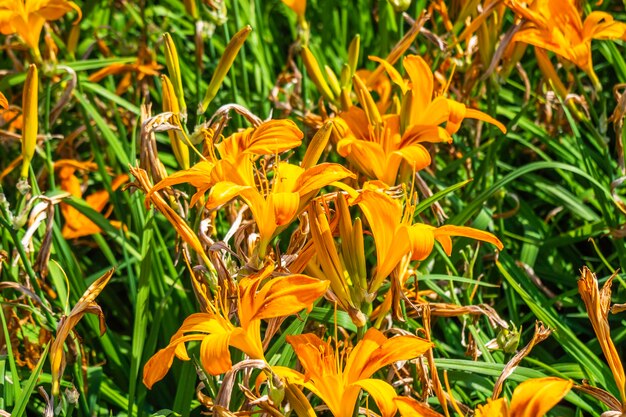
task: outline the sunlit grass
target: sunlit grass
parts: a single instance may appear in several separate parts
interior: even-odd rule
[[[438,413],[442,415],[497,415],[495,409],[515,415],[533,403],[555,417],[624,412],[623,366],[626,287],[622,271],[626,268],[623,129],[626,74],[623,48],[625,13],[622,3],[558,1],[569,15],[599,24],[579,55],[572,55],[579,28],[576,19],[561,23],[559,43],[547,36],[540,17],[555,12],[536,0],[531,17],[517,0],[502,2],[321,0],[305,2],[272,0],[92,2],[42,2],[29,13],[18,0],[0,3],[2,41],[0,83],[0,410],[16,415],[199,415],[203,412],[327,415]],[[378,367],[340,381],[337,375],[369,364],[345,364],[358,351]],[[413,355],[396,355],[393,335],[428,346]],[[614,284],[601,305],[588,298],[610,278]],[[537,320],[553,332],[540,343],[533,343]],[[170,346],[187,346],[188,358],[161,350]],[[206,344],[169,339],[179,331]],[[347,406],[331,396],[341,391],[351,394]],[[108,327],[101,334],[100,309]],[[366,341],[381,348],[369,353]]]

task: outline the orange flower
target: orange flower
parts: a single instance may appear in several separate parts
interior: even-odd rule
[[[517,0],[507,0],[507,5],[525,20],[524,28],[514,36],[513,40],[527,43],[553,52],[572,62],[588,74],[595,86],[601,88],[599,81],[593,69],[591,51],[591,39],[626,39],[626,23],[616,22],[610,14],[599,11],[591,12],[583,22],[575,0],[531,0],[524,2]]]
[[[40,58],[38,45],[41,32],[46,21],[55,20],[59,19],[71,10],[77,11],[78,15],[77,22],[81,17],[81,10],[73,1],[61,0],[0,0],[0,33],[5,35],[17,33],[34,52],[36,57]]]
[[[149,389],[165,376],[171,366],[175,356],[182,360],[190,360],[184,343],[191,341],[200,341],[200,359],[205,369],[209,374],[218,375],[232,368],[228,346],[232,346],[242,351],[253,359],[264,359],[260,328],[261,320],[291,315],[305,308],[310,308],[313,302],[327,291],[328,283],[303,275],[295,275],[275,277],[263,284],[273,271],[271,264],[257,273],[241,280],[238,285],[238,299],[237,316],[239,320],[239,326],[232,324],[228,318],[228,312],[225,306],[211,306],[213,311],[206,313],[197,313],[188,317],[180,328],[172,337],[168,346],[155,354],[144,366],[143,382]]]
[[[273,372],[287,380],[290,384],[302,386],[308,389],[325,402],[334,417],[349,417],[353,414],[361,389],[368,391],[376,403],[383,417],[393,416],[397,409],[393,400],[397,395],[393,387],[383,380],[371,378],[374,373],[383,367],[398,361],[413,359],[425,353],[434,344],[412,335],[400,336],[388,339],[384,334],[374,328],[370,328],[350,352],[337,357],[330,341],[325,342],[312,333],[294,336],[287,336],[287,342],[292,345],[305,371],[304,375],[289,368],[273,367]],[[345,366],[341,365],[345,356]]]
[[[65,221],[62,234],[65,239],[73,239],[99,233],[102,231],[98,226],[87,217],[71,206],[65,203],[61,203],[61,212]],[[55,167],[58,171],[61,189],[68,192],[75,197],[82,198],[83,193],[80,181],[75,175],[77,169],[92,171],[96,169],[96,164],[88,162],[82,162],[71,160],[60,160],[55,163]],[[99,190],[88,195],[85,200],[95,211],[102,212],[108,203],[109,197],[109,193],[105,190]],[[128,176],[124,174],[114,178],[111,184],[113,192],[129,180]],[[117,221],[110,221],[116,227],[120,227],[121,223]]]
[[[475,417],[542,417],[560,401],[572,388],[573,382],[554,377],[546,377],[544,378],[530,379],[518,385],[514,391],[509,405],[506,399],[502,398],[490,400],[484,405],[479,405],[475,412]],[[396,397],[394,400],[402,417],[443,417],[442,415],[413,399],[408,397]]]
[[[254,155],[271,155],[293,148],[301,143],[302,134],[292,121],[284,120],[268,121],[255,129],[249,129],[232,135],[217,146],[221,159],[213,155],[188,170],[181,171],[163,180],[152,189],[151,193],[175,184],[190,183],[198,190],[191,200],[192,206],[210,189],[206,205],[207,209],[214,209],[238,196],[248,205],[258,227],[260,238],[258,249],[259,258],[263,258],[269,243],[277,231],[287,226],[301,212],[320,189],[332,183],[353,175],[351,172],[337,164],[325,163],[307,169],[280,161],[276,163],[272,170],[266,170],[264,166],[257,168],[254,162]]]
[[[402,93],[402,106],[399,113],[382,115],[367,88],[358,76],[354,77],[354,87],[362,108],[353,107],[339,115],[351,129],[346,137],[337,143],[337,152],[347,158],[364,174],[371,179],[378,179],[389,185],[395,185],[400,164],[404,159],[416,172],[426,167],[431,163],[431,156],[421,142],[452,142],[451,134],[456,133],[465,117],[479,119],[495,125],[505,133],[506,129],[501,123],[484,113],[474,109],[467,108],[464,104],[440,96],[433,98],[433,75],[429,67],[420,56],[411,55],[404,58],[403,65],[410,79],[405,81],[398,71],[390,64],[380,58],[372,58],[383,66],[394,83],[401,87]],[[445,123],[445,127],[439,126]]]
[[[543,416],[551,409],[569,392],[573,385],[572,381],[565,380],[555,377],[547,377],[543,378],[530,379],[517,386],[513,393],[509,406],[505,399],[501,398],[493,401],[490,400],[486,405],[478,406],[475,417],[534,417]]]
[[[404,257],[410,255],[410,259],[420,261],[426,259],[433,250],[435,241],[441,244],[446,254],[451,255],[452,245],[451,236],[459,236],[471,238],[491,243],[501,250],[503,246],[499,239],[491,233],[464,226],[446,225],[438,227],[420,223],[412,224],[412,205],[408,205],[404,210],[399,200],[391,197],[380,189],[381,183],[365,183],[363,191],[351,203],[358,204],[368,221],[375,242],[377,261],[376,273],[369,287],[369,292],[375,292],[386,278],[396,267]]]

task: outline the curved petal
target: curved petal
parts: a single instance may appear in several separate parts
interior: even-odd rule
[[[517,386],[514,392],[511,400],[509,417],[532,417],[543,416],[551,409],[569,392],[574,382],[554,377],[547,377],[545,378],[531,379],[524,382]]]
[[[428,225],[419,223],[406,227],[410,244],[411,252],[411,259],[421,261],[427,258],[434,248],[435,237],[434,233],[435,227]]]
[[[438,143],[439,142],[446,142],[450,143],[452,138],[449,136],[442,136],[439,131],[441,128],[437,125],[433,124],[431,125],[427,124],[411,125],[404,133],[402,136],[401,144],[401,148],[422,142]]]
[[[355,382],[354,384],[367,391],[375,401],[381,413],[381,417],[392,417],[396,414],[397,408],[394,399],[397,395],[393,387],[383,380],[373,379],[365,379]]]
[[[421,56],[413,55],[408,55],[403,60],[403,65],[411,81],[412,99],[412,103],[411,107],[414,114],[419,114],[424,112],[431,102],[433,93],[433,75],[431,69]],[[409,124],[414,124],[412,123],[420,117],[412,117]]]
[[[313,303],[326,292],[330,282],[325,280],[324,281],[304,275],[297,274],[284,277],[277,277],[267,282],[255,296],[255,310],[247,313],[249,315],[246,320],[266,319],[291,315],[296,313],[305,308],[310,308]]]
[[[402,417],[443,417],[443,415],[434,411],[427,406],[419,402],[412,398],[408,397],[401,396],[395,398],[394,401],[397,407],[399,412]],[[496,417],[495,415],[492,417]]]
[[[586,18],[583,25],[583,39],[616,39],[623,38],[626,30],[626,24],[619,22],[615,22],[613,16],[608,13],[599,11],[593,11]]]
[[[585,69],[587,62],[584,62],[591,59],[591,52],[590,43],[586,42],[583,42],[571,44],[570,42],[564,43],[558,43],[546,35],[543,31],[539,31],[535,29],[527,29],[519,32],[514,36],[512,42],[519,41],[544,49],[551,51],[571,61],[576,65]],[[577,53],[578,59],[572,55],[571,51],[574,46],[584,50],[585,54]],[[584,56],[585,61],[583,61],[579,58]]]
[[[409,166],[415,171],[419,171],[427,167],[431,164],[431,158],[430,154],[427,149],[423,146],[419,144],[412,145],[406,146],[393,153],[399,156],[406,161]]]
[[[358,204],[361,210],[367,219],[374,239],[376,248],[378,269],[381,269],[383,263],[393,244],[396,231],[400,226],[402,219],[402,207],[399,201],[393,199],[384,193],[377,190],[364,189],[354,201],[350,204]]]
[[[298,192],[300,196],[305,196],[311,192],[316,191],[334,182],[347,178],[354,178],[355,176],[352,172],[339,164],[329,163],[322,163],[311,168],[303,172],[297,179],[295,186],[294,191]]]
[[[306,172],[302,167],[284,162],[279,162],[276,171],[276,175],[273,181],[273,192],[289,192],[296,191],[297,183],[298,180],[301,175]]]
[[[334,350],[330,343],[322,341],[318,336],[310,333],[291,336],[287,336],[286,340],[293,348],[301,364],[306,371],[305,375],[307,379],[312,378],[318,380],[322,380],[328,375],[338,375],[337,363]]]
[[[208,373],[212,375],[219,375],[226,372],[232,368],[229,349],[230,333],[224,333],[220,334],[214,334],[206,335],[202,340],[200,348],[200,359],[203,366]]]
[[[144,367],[143,378],[143,382],[149,390],[154,384],[164,378],[171,367],[178,345],[190,341],[202,340],[205,335],[192,335],[177,339],[175,343],[171,343],[166,347],[160,350],[148,360]]]
[[[445,225],[436,229],[434,232],[435,239],[439,240],[445,236],[457,236],[470,238],[490,243],[496,246],[499,250],[503,250],[503,243],[495,236],[488,232],[469,227],[450,225]]]
[[[439,96],[429,103],[425,109],[419,112],[414,116],[412,116],[410,125],[439,125],[445,122],[449,119],[450,112],[449,103],[449,99]]]
[[[344,371],[348,381],[352,383],[362,378],[361,373],[375,351],[387,341],[387,339],[382,332],[374,328],[370,328],[349,354],[345,364]]]
[[[268,203],[273,207],[276,226],[281,226],[289,224],[294,219],[297,214],[300,203],[300,197],[298,193],[292,192],[276,192],[278,193],[273,193],[268,196]]]
[[[398,361],[413,359],[426,353],[434,344],[424,339],[410,335],[400,336],[391,338],[386,341],[373,353],[361,374],[361,378],[368,378],[379,369]]]
[[[397,70],[389,63],[385,60],[381,58],[374,56],[368,56],[369,59],[382,65],[385,70],[393,82],[401,88],[403,95],[409,90],[409,85],[405,81]]]
[[[360,140],[353,138],[341,139],[337,145],[337,151],[341,156],[346,157],[365,175],[370,178],[374,178],[381,179],[385,177],[385,172],[387,168],[387,156],[379,143]]]
[[[239,185],[228,181],[222,181],[217,183],[211,188],[208,199],[205,206],[209,209],[212,209],[217,207],[228,202],[235,197],[241,194],[245,190],[251,189],[251,187]]]
[[[213,185],[214,182],[211,178],[211,173],[216,164],[208,161],[202,161],[187,170],[179,171],[162,180],[151,188],[146,197],[148,201],[153,193],[170,186],[184,183],[188,183],[197,188],[201,188]]]
[[[174,352],[179,359],[184,360],[189,360],[185,346],[180,340],[188,336],[194,336],[187,333],[196,333],[196,336],[203,337],[207,334],[218,333],[228,333],[232,331],[234,327],[229,321],[220,316],[208,313],[196,313],[187,317],[179,329],[170,339],[170,345],[176,344],[177,346]]]
[[[366,114],[364,110],[356,106],[352,106],[349,110],[340,113],[339,118],[343,120],[348,127],[352,133],[357,139],[364,140],[370,140],[369,122]]]
[[[70,11],[75,10],[78,14],[77,21],[81,20],[82,14],[81,9],[74,2],[65,0],[51,0],[44,3],[43,7],[42,7],[37,10],[31,10],[30,13],[36,13],[42,17],[46,20],[55,20],[59,19],[63,16]]]
[[[507,129],[502,123],[495,119],[485,113],[475,109],[470,108],[466,108],[465,118],[478,119],[494,125],[500,129],[503,134],[507,134]]]
[[[476,410],[475,417],[509,417],[508,407],[505,399],[501,398],[502,399],[493,400],[489,399],[486,405],[479,405]]]
[[[245,151],[251,153],[259,155],[270,155],[283,152],[301,145],[303,136],[302,132],[293,121],[286,119],[280,120],[270,120],[261,124],[260,126],[253,130],[251,134],[248,138],[248,142]]]
[[[388,339],[378,330],[374,328],[370,328],[366,333],[364,337],[357,345],[350,354],[345,367],[345,372],[349,383],[354,383],[359,380],[367,379],[381,368],[397,361],[412,359],[423,354],[434,345],[432,343],[415,336],[399,336]]]

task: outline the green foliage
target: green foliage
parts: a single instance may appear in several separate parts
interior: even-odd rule
[[[160,112],[161,94],[158,76],[130,71],[128,89],[115,92],[126,74],[108,75],[98,83],[88,77],[112,64],[133,65],[139,57],[166,67],[161,36],[169,31],[178,50],[191,127],[207,121],[222,104],[238,103],[263,119],[290,117],[299,122],[309,141],[313,133],[301,121],[308,111],[319,113],[317,93],[297,52],[296,16],[278,0],[228,0],[226,21],[200,1],[201,24],[187,14],[181,0],[79,1],[83,13],[77,50],[71,55],[66,44],[72,21],[66,18],[51,24],[50,33],[59,48],[58,62],[42,69],[40,115],[42,140],[34,158],[30,188],[53,200],[62,194],[56,160],[94,161],[95,169],[85,174],[85,195],[104,189],[110,194],[111,214],[96,210],[78,195],[62,201],[92,221],[103,233],[74,239],[63,238],[60,206],[55,204],[50,242],[44,242],[46,221],[34,232],[33,251],[19,244],[28,227],[15,227],[28,200],[16,190],[17,175],[6,175],[0,183],[0,281],[15,284],[0,287],[3,345],[0,350],[0,407],[15,416],[42,414],[47,400],[36,393],[38,385],[50,390],[49,342],[42,343],[29,368],[23,364],[26,352],[12,343],[53,336],[59,319],[70,311],[91,283],[113,266],[117,275],[97,300],[106,317],[108,331],[101,337],[97,318],[87,314],[68,343],[70,349],[60,414],[71,416],[198,416],[203,408],[196,398],[197,372],[192,362],[177,363],[164,381],[148,391],[141,381],[144,363],[159,349],[164,347],[186,317],[198,309],[184,260],[176,249],[177,235],[164,219],[145,206],[142,193],[112,189],[113,177],[127,173],[140,154],[140,105],[153,102],[152,114]],[[471,122],[459,131],[449,151],[438,151],[432,168],[421,175],[436,194],[419,202],[415,215],[434,223],[430,209],[437,202],[451,215],[446,223],[488,229],[503,240],[505,249],[494,262],[466,239],[456,240],[452,258],[436,251],[418,267],[419,289],[431,291],[446,302],[462,305],[490,304],[502,319],[521,330],[520,347],[529,342],[536,319],[555,331],[508,379],[515,382],[553,374],[618,392],[577,292],[576,279],[583,264],[596,271],[603,281],[616,270],[625,271],[623,168],[617,150],[624,137],[610,117],[617,103],[610,89],[626,80],[623,44],[597,42],[592,50],[604,91],[592,91],[582,73],[566,63],[558,70],[563,79],[568,76],[589,114],[589,121],[581,122],[548,91],[530,51],[525,52],[520,71],[503,80],[494,75],[479,83],[473,78],[468,57],[459,58],[451,96],[482,109],[508,125],[506,136],[486,124],[479,129]],[[409,26],[385,0],[311,0],[306,8],[310,34],[309,47],[319,62],[340,75],[353,36],[361,35],[360,67],[375,68],[367,55],[385,56]],[[447,370],[453,396],[470,406],[485,402],[510,355],[487,347],[498,333],[484,316],[464,316],[434,320],[435,362],[440,371]],[[283,324],[266,351],[271,364],[295,366],[296,356],[284,337],[311,329],[333,335],[334,325],[353,333],[357,330],[348,315],[324,305]],[[247,24],[253,29],[205,114],[195,114],[230,37]],[[0,81],[0,89],[12,103],[18,101],[26,72],[15,65],[29,54],[15,50],[19,58],[0,53],[0,68],[7,71]],[[591,395],[571,393],[558,411],[562,416],[601,415],[603,408]],[[419,36],[408,52],[427,55],[434,64],[448,59],[454,50],[438,51],[432,37]],[[2,130],[0,166],[4,170],[20,153],[20,143]],[[170,173],[177,169],[167,135],[157,132],[158,154]],[[37,252],[45,244],[51,247],[48,277],[38,285]],[[452,41],[437,13],[426,27],[433,36]],[[620,303],[626,299],[625,273],[619,272],[613,298]],[[422,326],[415,313],[407,312],[402,328],[414,334]],[[626,331],[614,330],[613,337],[622,357],[626,357]],[[606,2],[601,7],[626,22],[624,9]],[[413,1],[407,13],[416,18],[427,2]],[[243,117],[233,116],[228,130],[249,126]],[[624,329],[624,314],[610,317],[612,329]],[[15,309],[25,323],[16,328],[7,313]],[[466,343],[471,338],[477,360],[465,358]],[[235,392],[230,404],[242,404],[244,397]],[[215,380],[207,381],[205,392],[215,393]],[[274,86],[280,87],[274,101],[268,99]],[[54,116],[55,105],[60,104],[60,116]],[[80,396],[73,401],[73,388]]]

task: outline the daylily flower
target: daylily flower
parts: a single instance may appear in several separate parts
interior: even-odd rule
[[[226,139],[216,146],[221,158],[213,155],[188,170],[181,171],[163,180],[154,187],[151,193],[175,184],[190,183],[198,190],[191,200],[192,206],[210,189],[206,205],[207,209],[213,209],[228,202],[239,195],[248,205],[258,227],[260,238],[258,249],[259,258],[263,258],[269,242],[277,231],[286,226],[301,212],[320,189],[332,183],[353,175],[350,171],[337,164],[325,163],[307,169],[280,161],[276,163],[272,169],[257,168],[253,160],[254,155],[271,155],[291,149],[301,143],[302,134],[293,122],[285,120],[266,122],[257,128],[237,133]]]
[[[532,0],[524,2],[519,0],[507,0],[506,4],[520,16],[526,20],[523,29],[514,36],[513,41],[524,42],[555,53],[570,61],[586,72],[597,88],[602,88],[593,69],[591,50],[591,39],[626,39],[626,24],[615,21],[609,13],[598,11],[591,12],[583,21],[575,0]]]
[[[368,221],[369,226],[375,241],[377,264],[376,272],[369,286],[369,292],[375,292],[386,278],[392,272],[405,256],[410,256],[411,260],[421,261],[427,258],[433,250],[435,241],[439,242],[447,255],[451,256],[452,244],[451,237],[457,235],[491,243],[501,250],[503,246],[499,239],[491,233],[464,226],[448,225],[437,227],[420,223],[412,224],[412,205],[408,203],[404,210],[399,200],[391,197],[381,190],[382,183],[371,182],[365,184],[363,190],[352,200],[352,204],[358,204]]]
[[[451,135],[459,130],[461,122],[466,118],[479,119],[495,125],[505,134],[506,130],[501,123],[484,113],[467,107],[462,103],[440,96],[433,98],[433,75],[429,67],[420,56],[411,55],[404,58],[403,65],[410,79],[405,81],[398,71],[390,64],[380,58],[372,58],[383,66],[394,83],[401,87],[402,93],[402,105],[399,113],[382,115],[364,83],[355,75],[353,83],[362,108],[352,107],[339,115],[351,129],[346,137],[338,142],[337,151],[351,162],[365,175],[371,179],[377,179],[394,186],[402,160],[406,161],[413,170],[418,171],[432,163],[428,150],[420,143],[425,142],[452,142]],[[445,127],[439,126],[445,123]]]
[[[73,10],[79,14],[76,22],[80,20],[81,16],[81,10],[73,1],[61,0],[0,0],[0,33],[5,35],[16,33],[21,37],[28,47],[32,49],[36,58],[40,60],[40,54],[38,45],[41,32],[46,21],[55,20],[59,19],[67,13]]]
[[[542,417],[559,402],[572,388],[573,382],[554,377],[547,377],[543,378],[530,379],[518,385],[514,391],[510,404],[503,398],[488,401],[486,405],[479,405],[475,412],[475,417]],[[427,406],[409,397],[396,397],[394,401],[402,417],[443,417],[443,415],[431,409]]]
[[[193,314],[186,319],[181,327],[172,337],[168,346],[155,354],[144,366],[143,382],[149,389],[165,376],[171,366],[175,356],[182,360],[190,360],[184,343],[192,341],[200,341],[200,360],[206,371],[212,375],[219,375],[231,369],[232,365],[228,346],[237,348],[253,359],[265,359],[261,339],[261,320],[292,315],[305,308],[310,308],[313,302],[327,291],[328,283],[305,275],[294,275],[274,277],[265,282],[274,270],[271,263],[258,272],[245,278],[238,283],[237,310],[238,325],[233,324],[228,318],[227,308],[223,305],[213,306],[210,312]]]
[[[74,208],[66,203],[61,203],[61,212],[65,222],[64,226],[62,230],[62,234],[65,239],[74,239],[99,233],[102,231],[94,222]],[[82,198],[83,192],[80,180],[76,177],[75,172],[79,170],[95,171],[97,167],[95,163],[70,160],[60,160],[55,162],[55,168],[60,181],[59,185],[61,189],[68,192],[75,197]],[[106,206],[109,200],[109,193],[105,190],[100,190],[92,193],[85,197],[85,201],[97,212],[102,212]],[[129,180],[128,175],[122,174],[113,179],[111,185],[113,192]],[[121,227],[120,221],[111,221],[111,224],[116,227]]]
[[[330,340],[325,342],[312,333],[287,337],[287,342],[291,344],[301,364],[305,370],[305,374],[283,367],[272,367],[273,372],[286,379],[289,384],[305,387],[325,402],[334,417],[352,417],[361,389],[367,390],[376,403],[383,417],[393,416],[397,409],[393,400],[397,395],[393,387],[383,380],[371,378],[376,371],[395,362],[412,359],[423,354],[434,345],[423,339],[410,335],[388,338],[378,330],[371,327],[349,353],[345,352],[341,355],[333,349]]]
[[[488,401],[486,405],[478,406],[475,417],[518,417],[543,416],[551,409],[569,392],[573,385],[572,381],[562,379],[555,377],[546,377],[544,378],[530,379],[517,386],[512,395],[510,404],[503,398]]]

